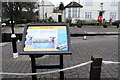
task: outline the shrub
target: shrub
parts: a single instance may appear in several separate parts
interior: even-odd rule
[[[71,24],[72,20],[71,18],[67,18],[65,22]]]
[[[82,21],[81,20],[77,20],[76,24],[77,26],[81,26],[82,25]]]
[[[52,17],[49,17],[47,22],[50,23],[54,23],[54,21]]]
[[[82,21],[81,20],[77,20],[76,25],[79,29],[80,28],[82,27]]]
[[[16,27],[24,27],[26,25],[24,24],[16,24]]]
[[[82,20],[82,23],[85,25],[97,25],[99,22],[97,20],[93,19],[91,20]]]
[[[117,20],[112,23],[115,25],[120,24],[120,20]]]

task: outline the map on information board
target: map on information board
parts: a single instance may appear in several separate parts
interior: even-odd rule
[[[24,51],[67,51],[68,49],[68,44],[67,35],[67,31],[66,26],[28,26],[26,37]]]

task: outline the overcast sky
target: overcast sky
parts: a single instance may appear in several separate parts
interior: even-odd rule
[[[55,5],[56,6],[58,6],[60,3],[61,2],[65,3],[63,4],[66,5],[72,1],[73,1],[73,0],[48,0],[49,1]],[[74,1],[79,2],[78,1],[78,0],[74,0]],[[41,1],[43,0],[38,0]]]
[[[63,2],[65,6],[71,2],[71,1],[75,1],[78,2],[79,0],[47,0],[54,4],[55,6],[59,6],[60,2]],[[92,1],[98,1],[98,2],[100,1],[100,2],[109,2],[109,1],[120,1],[120,0],[92,0]],[[86,1],[86,0],[82,0],[82,1]],[[39,0],[41,2],[42,0]],[[80,0],[81,1],[81,0]]]

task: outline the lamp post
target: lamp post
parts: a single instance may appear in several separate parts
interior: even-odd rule
[[[44,0],[42,0],[43,4],[42,2],[43,10],[43,24],[44,22]]]
[[[103,11],[103,3],[99,3],[101,4],[101,11]]]
[[[12,40],[13,53],[13,58],[18,58],[18,55],[16,43],[16,36],[14,32],[14,27],[13,14],[12,16],[13,12],[13,3],[11,2],[9,2],[10,12],[10,24],[12,32],[11,38]]]

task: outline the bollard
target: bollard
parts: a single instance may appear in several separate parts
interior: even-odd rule
[[[19,38],[17,41],[18,42],[20,42]]]
[[[102,62],[102,58],[98,57],[93,57],[92,55],[91,60],[94,62],[91,63],[90,72],[90,79],[88,80],[100,80],[101,68]]]
[[[18,56],[18,55],[16,43],[16,36],[17,35],[13,34],[11,36],[12,41],[13,53],[13,57],[14,59],[19,57]]]
[[[87,40],[87,35],[86,37],[87,32],[85,31],[84,30],[85,36],[84,34],[83,40]]]

